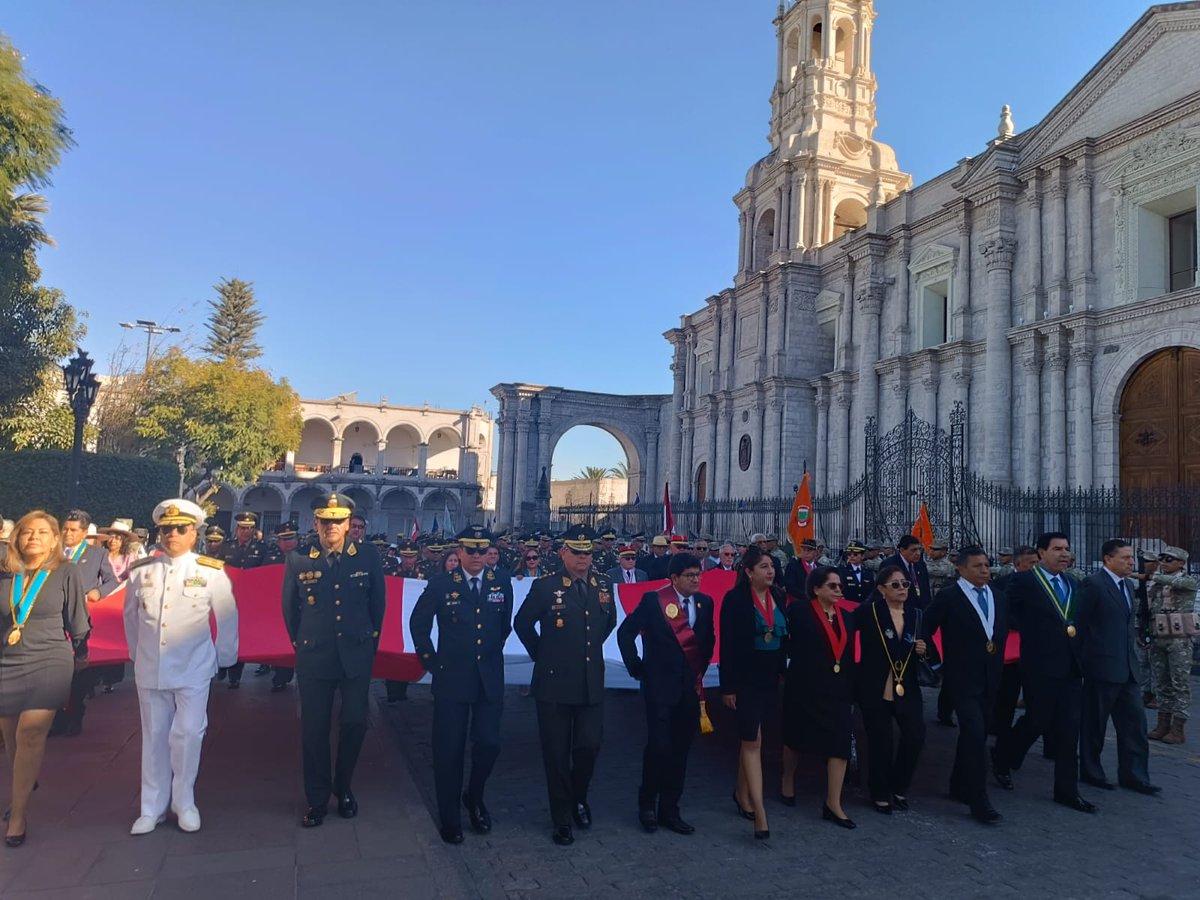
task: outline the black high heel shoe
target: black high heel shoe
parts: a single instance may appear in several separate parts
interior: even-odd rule
[[[840,818],[834,814],[827,805],[823,805],[822,812],[822,816],[824,820],[832,822],[838,826],[850,830],[856,829],[856,824],[849,818]]]
[[[753,821],[755,817],[755,813],[752,811],[748,811],[743,808],[735,792],[733,793],[733,799],[740,815],[745,819]]]
[[[754,830],[754,838],[757,840],[766,840],[770,838],[770,833],[769,829],[767,830]]]
[[[18,835],[6,836],[5,839],[5,845],[10,848],[16,848],[22,846],[26,839],[26,832]]]
[[[4,822],[10,821],[11,813],[11,806],[5,809],[2,817]],[[40,784],[36,780],[33,789],[35,791],[39,788]]]

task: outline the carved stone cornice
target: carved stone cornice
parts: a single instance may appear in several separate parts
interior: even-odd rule
[[[980,249],[985,259],[988,271],[1003,270],[1012,271],[1017,244],[1016,240],[1010,237],[1001,235],[984,242]]]

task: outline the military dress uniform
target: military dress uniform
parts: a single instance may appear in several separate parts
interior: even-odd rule
[[[1192,637],[1183,632],[1185,617],[1190,619],[1196,610],[1197,580],[1185,570],[1170,575],[1157,570],[1152,576],[1148,596],[1152,642],[1149,653],[1158,708],[1158,726],[1148,734],[1150,738],[1173,744],[1184,743],[1184,723],[1188,720],[1191,697],[1190,673],[1192,661]],[[1162,554],[1187,561],[1188,553],[1180,548],[1165,547]]]
[[[263,564],[267,551],[266,544],[252,536],[259,523],[258,515],[249,511],[237,514],[234,520],[238,528],[251,528],[251,538],[244,542],[238,539],[224,542],[220,558],[229,566],[241,569],[256,568]],[[245,663],[239,659],[235,664],[224,670],[218,672],[218,680],[228,676],[228,688],[236,691],[240,686]]]
[[[846,601],[856,604],[860,604],[870,598],[875,589],[875,573],[868,569],[861,560],[857,566],[848,559],[853,554],[862,554],[866,552],[864,545],[851,541],[846,548],[847,563],[837,568],[843,587],[843,596]]]
[[[339,551],[328,551],[320,542],[288,554],[282,588],[283,618],[296,653],[295,669],[299,685],[305,792],[309,808],[302,822],[307,828],[322,824],[331,792],[338,796],[339,814],[348,819],[358,812],[351,788],[352,776],[365,735],[370,678],[385,613],[386,591],[381,562],[373,547],[349,540],[348,535]],[[338,493],[317,500],[314,514],[317,518],[348,519],[353,510],[353,502]],[[336,766],[331,775],[330,731],[335,692],[341,695],[341,715]]]
[[[589,828],[591,817],[587,794],[603,734],[604,665],[603,643],[616,626],[615,601],[611,581],[605,576],[592,573],[577,579],[563,572],[535,580],[514,621],[514,628],[534,663],[531,692],[537,702],[538,725],[555,839],[560,844],[572,843],[571,822]],[[588,527],[577,527],[568,532],[563,544],[570,551],[590,554],[593,532]]]
[[[294,668],[283,666],[264,667],[272,672],[272,692],[282,692],[292,680],[294,676]],[[272,543],[267,548],[262,559],[262,565],[285,564],[288,552],[281,549],[278,543]],[[278,524],[274,529],[276,540],[298,538],[298,525],[294,520]],[[259,674],[265,674],[262,670],[261,666]]]
[[[189,552],[173,558],[164,554],[143,558],[130,565],[124,609],[124,628],[138,692],[142,734],[142,762],[140,812],[131,834],[147,834],[163,821],[169,806],[175,812],[184,831],[196,831],[201,825],[193,794],[206,727],[210,681],[220,663],[229,665],[236,659],[238,644],[238,615],[231,584],[221,561]],[[202,525],[204,510],[188,500],[174,499],[158,504],[152,517],[157,526]],[[216,646],[209,627],[210,616],[216,621]]]
[[[434,577],[423,591],[410,616],[410,632],[421,665],[431,674],[434,703],[432,740],[435,782],[442,838],[450,844],[463,841],[460,810],[464,805],[471,814],[472,827],[480,834],[491,830],[491,820],[483,800],[484,787],[498,757],[504,689],[504,645],[511,630],[513,591],[510,580],[485,567],[473,576],[463,568]],[[462,547],[481,551],[491,545],[492,536],[480,526],[470,526],[457,536]],[[468,723],[472,745],[471,774],[465,794],[462,790]],[[435,619],[439,630],[436,649],[431,636]]]

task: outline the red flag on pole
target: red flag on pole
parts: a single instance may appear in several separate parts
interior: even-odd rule
[[[416,541],[420,535],[418,519],[414,516],[412,519],[412,527],[410,536],[411,540]]]
[[[805,539],[815,539],[815,524],[813,520],[811,493],[809,475],[806,471],[797,492],[788,525],[788,534],[794,548],[797,552]]]
[[[934,538],[932,526],[927,507],[924,501],[921,504],[919,515],[913,526],[912,535],[918,537],[927,553],[929,551]]]
[[[663,518],[663,534],[669,536],[674,533],[674,520],[669,492],[669,481],[664,486],[664,490],[663,501],[664,505]]]

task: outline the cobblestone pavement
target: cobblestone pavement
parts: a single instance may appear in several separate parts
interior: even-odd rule
[[[1179,898],[1200,896],[1200,737],[1194,730],[1182,748],[1152,743],[1151,775],[1165,789],[1161,798],[1084,787],[1082,793],[1101,808],[1093,817],[1051,803],[1052,767],[1035,745],[1010,794],[991,784],[992,801],[1005,817],[998,827],[979,825],[946,793],[956,731],[930,723],[926,748],[910,797],[912,812],[884,817],[873,812],[863,786],[847,787],[846,811],[860,826],[851,833],[820,821],[822,775],[815,762],[801,771],[795,809],[780,804],[778,736],[768,735],[767,790],[771,840],[754,841],[751,823],[738,817],[730,797],[737,763],[731,723],[714,709],[717,733],[698,739],[691,756],[682,814],[698,831],[689,838],[664,831],[646,836],[635,819],[644,725],[641,698],[633,691],[609,691],[606,701],[606,734],[590,799],[595,824],[568,849],[552,845],[533,701],[510,687],[506,701],[502,754],[486,798],[496,824],[491,835],[480,837],[467,830],[466,844],[450,850],[463,897],[504,898],[614,897],[929,897]],[[386,705],[384,714],[394,727],[428,809],[425,832],[436,839],[430,746],[431,698],[427,686],[413,685],[408,701]],[[1111,778],[1116,776],[1115,750],[1110,732],[1105,763]]]

